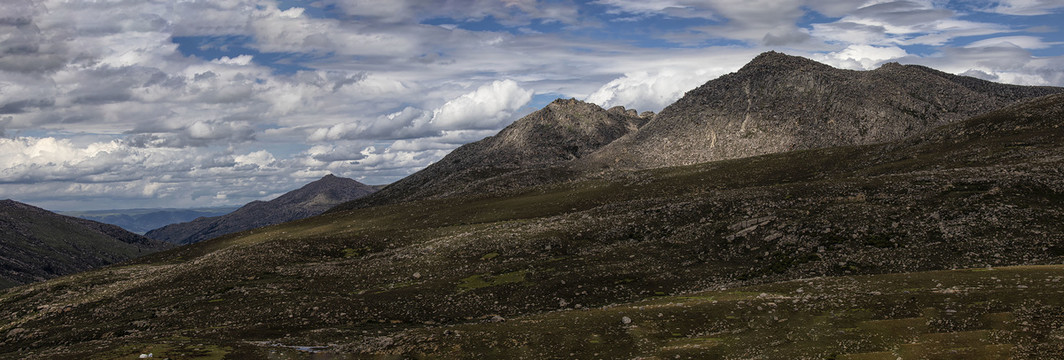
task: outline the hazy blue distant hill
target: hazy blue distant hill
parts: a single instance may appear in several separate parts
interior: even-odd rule
[[[175,209],[171,208],[157,209],[127,209],[80,211],[71,211],[57,212],[63,215],[72,216],[119,226],[129,231],[142,235],[150,230],[172,224],[191,221],[201,217],[213,217],[228,214],[240,207],[226,207]]]

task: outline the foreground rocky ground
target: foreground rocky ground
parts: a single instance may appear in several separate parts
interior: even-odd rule
[[[511,190],[497,194],[436,199],[333,212],[318,217],[218,238],[142,258],[137,262],[0,291],[0,358],[131,358],[147,351],[173,358],[216,358],[309,357],[312,350],[353,357],[568,357],[601,358],[698,356],[728,358],[920,358],[924,355],[1051,358],[1061,353],[1052,342],[1064,320],[1057,310],[1059,266],[995,269],[1006,264],[1061,264],[1064,211],[1064,97],[1056,95],[942,128],[908,140],[878,145],[822,149],[635,172],[602,172],[564,183]],[[992,266],[993,271],[918,272]],[[858,278],[856,274],[911,273]]]

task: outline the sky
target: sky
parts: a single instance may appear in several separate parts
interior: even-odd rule
[[[331,173],[370,184],[391,183],[434,162],[458,146],[486,137],[557,98],[574,98],[602,105],[658,111],[702,83],[733,71],[768,49],[808,57],[843,69],[868,70],[887,62],[926,65],[943,71],[1013,84],[1064,86],[1064,0],[943,1],[937,0],[400,0],[0,0],[0,199],[9,198],[53,210],[202,207],[239,204],[270,199]]]

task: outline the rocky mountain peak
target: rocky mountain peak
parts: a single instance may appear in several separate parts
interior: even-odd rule
[[[493,136],[459,147],[438,162],[387,187],[375,195],[359,201],[351,207],[473,192],[479,181],[489,177],[559,166],[588,155],[619,138],[633,132],[646,123],[653,113],[647,112],[640,116],[636,110],[617,107],[606,110],[595,104],[571,99],[556,99],[545,107],[516,121]]]
[[[768,51],[757,56],[739,70],[738,73],[745,74],[764,75],[765,73],[786,72],[817,69],[822,70],[833,69],[829,66],[803,57],[789,55],[774,51]]]
[[[590,104],[583,101],[578,100],[574,98],[565,99],[563,98],[557,98],[547,106],[575,106],[583,104]]]
[[[625,134],[635,130],[644,123],[635,110],[627,110],[620,106],[607,111],[597,105],[573,99],[560,99],[553,102],[545,108],[528,115],[505,128],[497,135],[484,140],[485,151],[477,155],[485,165],[496,166],[547,164],[579,158]]]
[[[1060,88],[1014,86],[949,74],[921,66],[889,63],[874,71],[856,71],[839,69],[807,59],[775,52],[768,52],[758,56],[737,72],[712,80],[689,92],[632,135],[619,139],[586,158],[590,162],[609,167],[642,168],[681,165],[804,149],[877,143],[901,139],[929,129],[975,116],[1017,101],[1064,91]]]

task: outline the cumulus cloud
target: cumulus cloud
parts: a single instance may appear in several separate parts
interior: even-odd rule
[[[269,3],[253,13],[249,22],[251,30],[256,40],[254,44],[260,51],[275,52],[336,52],[348,55],[413,55],[418,44],[412,38],[386,32],[375,31],[355,23],[344,23],[334,19],[311,18],[304,13],[305,9],[297,7],[282,10]]]
[[[247,54],[229,58],[231,57],[225,56],[217,59],[211,60],[212,63],[228,65],[232,65],[243,66],[250,64],[253,59],[253,55],[245,55]]]
[[[524,89],[514,80],[499,80],[483,85],[472,91],[455,97],[432,111],[428,111],[408,106],[399,111],[379,116],[375,118],[347,121],[330,126],[315,129],[308,135],[308,140],[314,142],[339,140],[374,139],[402,139],[439,136],[443,131],[466,130],[499,129],[514,120],[514,112],[532,100],[533,91]]]
[[[430,123],[433,128],[441,130],[472,129],[489,129],[501,127],[503,121],[510,120],[513,112],[530,101],[533,95],[533,91],[523,89],[514,80],[502,80],[486,84],[471,92],[449,101],[434,111]]]
[[[718,71],[697,70],[691,71],[679,71],[664,69],[655,73],[645,72],[633,72],[611,81],[586,97],[585,101],[597,104],[605,108],[616,106],[623,106],[640,110],[658,111],[681,97],[685,92],[701,85],[705,82],[722,74]]]
[[[895,46],[850,45],[848,47],[840,51],[815,56],[816,59],[833,66],[846,69],[869,70],[877,68],[884,63],[894,60],[902,58],[908,55],[905,50]]]
[[[6,155],[0,160],[0,183],[29,183],[62,180],[104,181],[136,177],[135,172],[123,172],[134,166],[141,169],[149,168],[179,170],[180,166],[167,160],[155,161],[174,155],[172,150],[158,150],[151,152],[126,146],[117,141],[91,143],[80,147],[69,139],[19,137],[12,139],[0,138],[0,151]]]
[[[1064,56],[1039,57],[1032,54],[1028,50],[1012,45],[996,45],[987,47],[944,48],[939,56],[920,58],[911,58],[910,61],[953,73],[974,75],[981,78],[1008,83],[1025,85],[1054,86],[1064,86]]]

